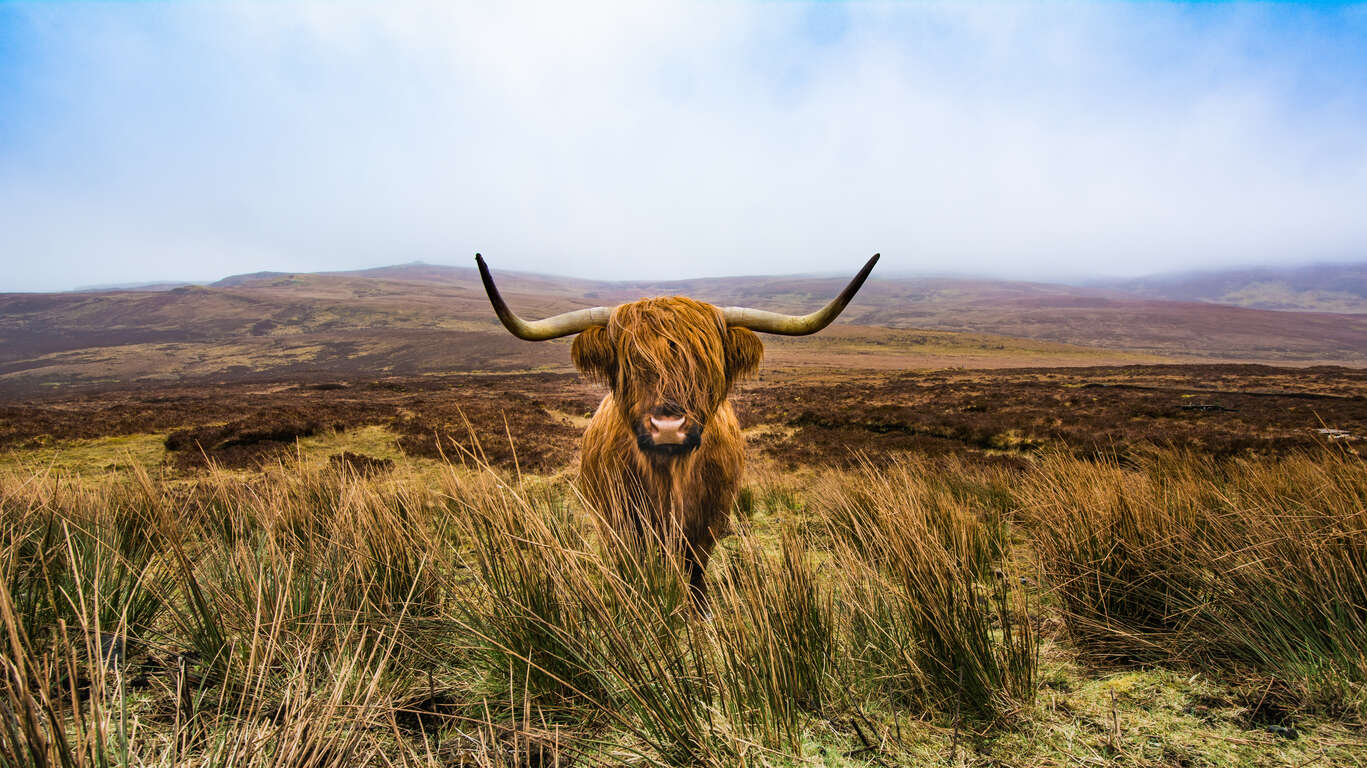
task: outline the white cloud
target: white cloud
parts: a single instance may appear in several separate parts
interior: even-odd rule
[[[1176,268],[1367,257],[1367,45],[1367,15],[1356,9],[1316,12],[1281,7],[1039,4],[624,3],[612,5],[403,2],[11,6],[3,22],[34,43],[22,63],[27,84],[0,149],[0,220],[12,273],[0,290],[162,278],[208,278],[248,270],[350,268],[418,259],[463,264],[480,249],[498,266],[594,276],[655,277],[842,269],[881,249],[887,269],[991,272],[1015,277],[1142,273]]]

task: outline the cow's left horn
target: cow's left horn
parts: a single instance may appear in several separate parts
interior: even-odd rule
[[[505,327],[515,336],[523,340],[534,341],[548,340],[574,334],[595,326],[606,325],[611,314],[612,308],[602,306],[571,311],[536,321],[525,321],[512,312],[502,298],[481,255],[477,253],[476,260],[486,292],[497,315]]]
[[[824,307],[813,313],[801,316],[783,314],[743,307],[729,307],[724,309],[725,320],[729,326],[742,327],[761,332],[784,335],[806,335],[818,332],[835,320],[858,291],[881,256],[875,253],[841,293]]]

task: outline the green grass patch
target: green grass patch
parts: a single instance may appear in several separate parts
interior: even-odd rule
[[[151,471],[161,464],[165,458],[164,435],[150,434],[136,434],[81,440],[49,441],[33,446],[0,451],[0,471],[42,472],[48,470],[59,474],[85,476],[127,471],[135,468]]]

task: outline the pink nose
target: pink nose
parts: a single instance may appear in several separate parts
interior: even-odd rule
[[[672,444],[681,444],[685,443],[687,436],[684,429],[686,417],[666,418],[650,416],[651,436],[654,442],[659,445]]]

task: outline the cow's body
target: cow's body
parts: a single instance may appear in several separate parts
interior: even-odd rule
[[[729,512],[738,493],[743,464],[743,441],[740,425],[729,402],[722,402],[703,431],[699,447],[685,456],[660,460],[640,452],[635,435],[624,423],[611,393],[606,396],[596,411],[583,439],[580,487],[588,502],[637,534],[651,536],[668,545],[681,546],[691,588],[701,594],[707,562],[717,540],[727,532]]]
[[[594,416],[583,440],[580,486],[587,500],[623,531],[651,538],[682,558],[695,597],[703,597],[705,566],[716,541],[725,531],[741,478],[743,455],[742,435],[734,411],[727,399],[733,383],[756,370],[763,348],[755,333],[743,328],[728,328],[720,308],[684,297],[661,297],[626,303],[614,309],[606,325],[582,331],[572,346],[572,357],[579,370],[610,387]]]

